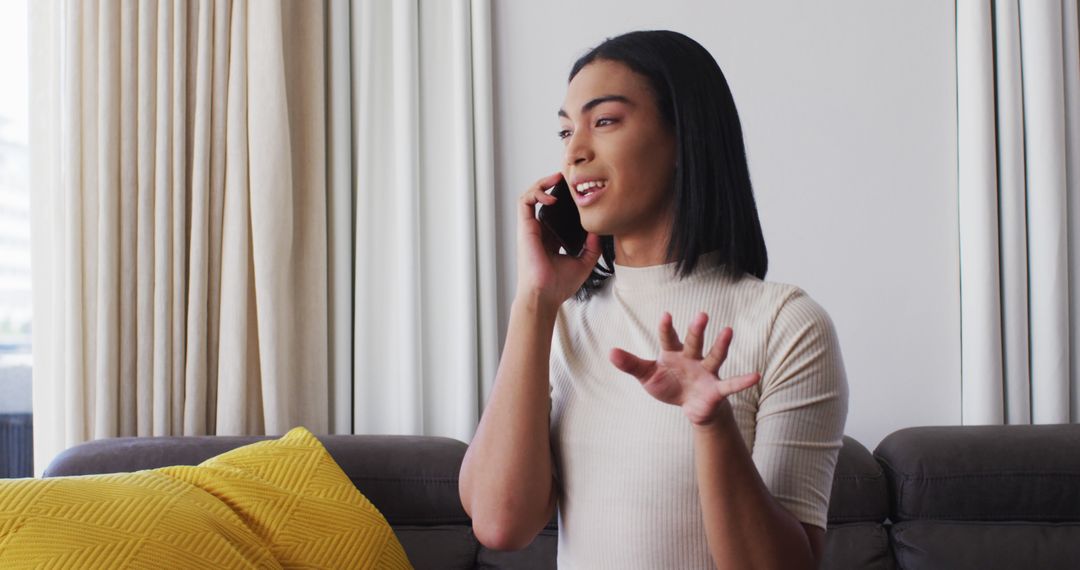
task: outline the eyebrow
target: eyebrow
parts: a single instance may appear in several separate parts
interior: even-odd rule
[[[629,105],[633,105],[633,102],[627,97],[620,95],[605,95],[591,100],[584,104],[581,111],[582,114],[586,113],[599,104],[612,101],[624,103]],[[558,112],[558,116],[568,118],[570,118],[564,109],[560,108]]]

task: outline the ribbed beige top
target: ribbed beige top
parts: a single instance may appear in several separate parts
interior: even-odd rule
[[[680,408],[654,400],[633,377],[618,370],[607,360],[610,350],[616,346],[644,358],[655,358],[659,350],[657,327],[664,310],[670,312],[681,340],[692,318],[701,310],[710,314],[704,345],[709,348],[722,326],[732,326],[734,334],[721,378],[756,371],[763,373],[760,383],[730,398],[737,423],[758,470],[774,497],[801,521],[825,528],[833,474],[847,412],[847,383],[837,336],[829,315],[799,287],[763,281],[747,274],[735,281],[717,270],[715,252],[702,257],[692,276],[680,280],[672,275],[673,264],[640,268],[620,266],[599,292],[586,302],[566,301],[558,313],[551,354],[551,431],[553,455],[559,492],[559,569],[680,569],[713,568],[704,530],[695,471],[691,424]]]

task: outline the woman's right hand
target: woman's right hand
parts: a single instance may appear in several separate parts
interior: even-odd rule
[[[600,236],[589,232],[580,256],[559,255],[559,245],[556,239],[547,233],[535,215],[535,204],[548,205],[554,204],[558,199],[545,193],[546,189],[555,185],[562,176],[560,172],[538,179],[521,197],[518,206],[519,214],[517,243],[517,299],[525,299],[538,302],[549,309],[555,309],[578,290],[594,268],[601,254]]]

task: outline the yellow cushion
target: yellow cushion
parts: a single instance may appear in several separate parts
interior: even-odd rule
[[[200,489],[160,473],[144,472],[65,478],[0,480],[0,568],[276,568],[283,567],[273,556],[268,546],[226,505]]]
[[[279,439],[264,441],[235,449],[212,458],[195,467],[183,466],[162,468],[162,472],[199,487],[229,505],[254,532],[268,544],[275,557],[286,567],[325,568],[409,568],[407,557],[385,518],[356,488],[313,434],[303,428],[295,428]]]
[[[173,567],[198,568],[410,568],[406,555],[383,516],[353,485],[316,438],[304,428],[295,428],[283,437],[238,448],[194,466],[178,466],[126,474],[0,481],[0,567],[160,568]]]

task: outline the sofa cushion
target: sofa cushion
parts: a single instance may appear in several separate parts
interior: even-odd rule
[[[928,568],[968,568],[984,570],[1031,568],[1036,569],[1076,569],[1080,560],[1080,523],[1025,523],[957,521],[906,521],[892,526],[891,534],[898,567],[915,569]]]
[[[895,521],[926,519],[1003,521],[1080,521],[1080,424],[1065,425],[1039,425],[923,427],[903,429],[889,435],[876,448],[875,457],[883,465],[893,500],[890,517]]]
[[[471,527],[467,525],[435,525],[431,526],[413,525],[400,525],[394,527],[394,531],[404,548],[414,569],[419,570],[470,570],[474,569],[479,545],[472,533]]]
[[[834,524],[863,521],[881,523],[887,518],[889,510],[888,491],[884,473],[869,451],[860,443],[852,438],[844,436],[835,469],[829,506],[828,519],[830,530]]]
[[[557,553],[558,531],[551,528],[544,528],[526,548],[516,551],[499,551],[480,546],[476,561],[476,568],[487,570],[555,570],[557,566]]]
[[[825,547],[820,568],[824,570],[891,570],[895,567],[890,548],[887,528],[881,524],[873,522],[856,522],[829,526],[825,536]]]

